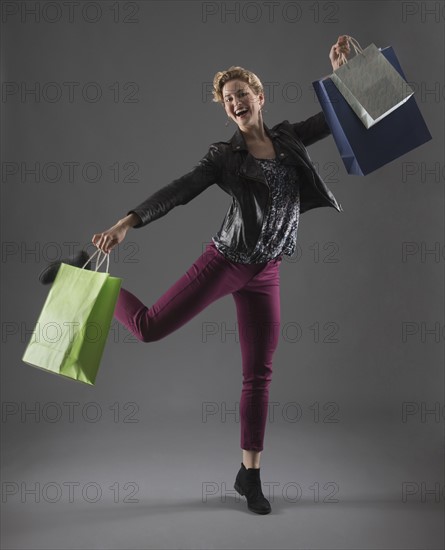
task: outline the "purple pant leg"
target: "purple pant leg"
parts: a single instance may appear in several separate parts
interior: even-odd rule
[[[266,264],[241,264],[229,262],[217,250],[213,245],[209,245],[206,250],[180,278],[149,308],[130,292],[121,287],[114,315],[117,320],[125,326],[141,341],[148,342],[159,340],[182,326],[212,302],[231,292],[236,303],[242,356],[243,382],[240,405],[241,441],[241,449],[261,451],[263,447],[268,409],[269,388],[272,377],[272,358],[278,343],[280,320],[279,267],[280,261],[274,260]]]
[[[178,279],[152,306],[148,307],[126,289],[122,288],[117,301],[114,316],[120,322],[142,342],[151,342],[159,340],[178,329],[204,309],[212,302],[238,289],[248,282],[259,270],[260,266],[236,264],[231,263],[220,254],[213,244],[207,246],[206,250],[192,265],[183,276]]]
[[[243,381],[241,394],[240,407],[241,449],[259,451],[263,450],[265,432],[268,415],[269,395],[269,389],[272,378],[272,364],[273,356],[278,344],[280,329],[280,297],[279,262],[273,260],[269,265],[241,289],[233,293],[237,309],[243,368]]]

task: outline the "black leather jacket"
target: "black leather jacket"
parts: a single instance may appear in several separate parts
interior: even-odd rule
[[[137,207],[129,211],[137,214],[142,221],[135,228],[142,227],[166,214],[174,207],[186,204],[210,186],[216,184],[232,197],[232,201],[218,233],[219,240],[237,252],[249,253],[254,248],[259,237],[269,198],[269,187],[260,167],[248,150],[242,133],[238,127],[230,140],[212,143],[207,153],[191,171],[155,192]],[[331,134],[322,111],[304,121],[293,124],[286,120],[269,129],[264,123],[264,128],[274,147],[277,160],[286,165],[296,165],[300,175],[300,214],[317,207],[330,206],[341,212],[343,209],[316,171],[305,147]]]

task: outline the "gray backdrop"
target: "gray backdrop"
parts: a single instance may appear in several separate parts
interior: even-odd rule
[[[443,467],[444,401],[444,196],[444,2],[228,2],[61,2],[2,2],[2,437],[2,548],[282,548],[341,549],[444,548],[444,476]],[[283,120],[299,122],[321,110],[310,83],[330,73],[329,49],[340,34],[352,34],[362,45],[393,46],[434,139],[365,177],[348,176],[331,135],[308,149],[323,178],[345,209],[341,214],[330,208],[313,209],[300,217],[297,254],[284,258],[281,267],[282,332],[275,356],[270,412],[261,467],[264,494],[271,500],[272,514],[260,520],[232,488],[241,460],[238,407],[242,380],[235,306],[231,295],[219,300],[166,339],[150,344],[139,343],[114,319],[94,388],[25,365],[21,359],[49,289],[38,282],[38,273],[51,260],[60,259],[90,243],[93,234],[105,230],[154,191],[190,170],[214,142],[230,138],[237,127],[211,99],[211,83],[216,72],[237,64],[256,72],[266,88],[265,121],[269,128]],[[190,202],[144,228],[130,230],[125,241],[111,255],[110,272],[149,306],[192,265],[219,228],[231,200],[216,184]]]

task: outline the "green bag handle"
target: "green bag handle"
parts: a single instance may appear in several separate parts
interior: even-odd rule
[[[106,273],[108,273],[109,269],[109,253],[106,253],[102,251],[98,248],[96,251],[84,265],[82,268],[83,270],[87,264],[93,259],[95,255],[99,253],[99,255],[97,259],[96,260],[96,266],[95,271],[98,271],[98,269],[106,259],[107,260]],[[104,257],[99,264],[99,259],[101,251],[104,255]]]

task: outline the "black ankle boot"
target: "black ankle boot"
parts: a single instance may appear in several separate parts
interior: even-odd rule
[[[53,283],[60,268],[61,263],[65,263],[74,266],[79,267],[83,267],[90,258],[89,254],[85,250],[81,250],[81,251],[71,257],[50,263],[40,274],[39,277],[40,282],[45,285],[48,284]],[[91,260],[84,268],[91,270]]]
[[[248,508],[250,511],[260,514],[267,514],[271,512],[271,507],[269,501],[264,497],[261,486],[260,473],[260,468],[251,468],[247,469],[242,462],[241,464],[241,468],[237,474],[234,486],[235,490],[242,496],[246,496]]]

